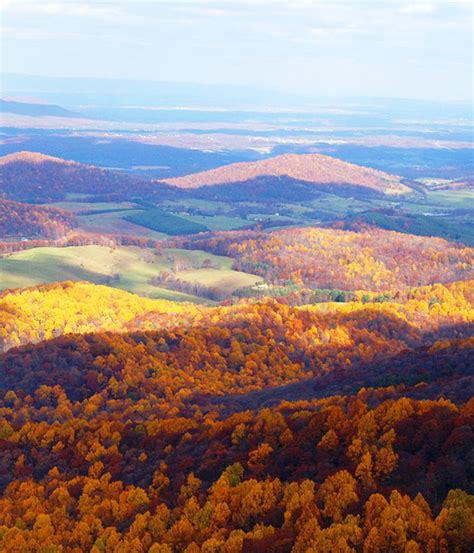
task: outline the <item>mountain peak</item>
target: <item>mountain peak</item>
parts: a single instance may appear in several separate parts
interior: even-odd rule
[[[64,160],[64,159],[47,155],[36,152],[28,151],[20,151],[0,157],[0,165],[8,165],[6,164],[21,162],[33,164],[41,164],[47,162],[52,162],[60,164],[68,164],[66,165],[76,164],[76,162]]]
[[[318,154],[284,154],[274,157],[254,162],[241,162],[181,177],[165,179],[168,184],[184,188],[199,188],[205,186],[212,186],[249,181],[258,177],[286,177],[296,180],[315,184],[348,185],[370,188],[386,194],[403,194],[409,192],[410,188],[403,184],[400,177],[374,169],[349,163],[326,155]]]

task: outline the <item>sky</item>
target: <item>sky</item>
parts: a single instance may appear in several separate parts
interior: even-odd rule
[[[473,6],[471,0],[365,0],[251,0],[227,1],[199,0],[150,1],[130,0],[92,1],[1,0],[1,71],[51,76],[98,77],[240,85],[314,96],[415,98],[448,101],[473,101]]]

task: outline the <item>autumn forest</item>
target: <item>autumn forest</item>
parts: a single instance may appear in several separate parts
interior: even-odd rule
[[[68,282],[4,291],[0,298],[1,336],[1,456],[0,543],[5,551],[54,551],[316,551],[398,551],[469,552],[474,544],[473,446],[474,442],[473,296],[472,275],[472,251],[440,241],[410,237],[367,229],[360,233],[315,229],[258,234],[221,233],[185,241],[181,245],[234,256],[236,268],[260,273],[277,296],[238,298],[215,306],[140,297],[127,292],[85,282]],[[325,297],[322,288],[342,289],[337,297]]]
[[[466,1],[191,0],[167,1],[18,0],[1,2],[0,147],[0,553],[474,553],[474,160],[472,86],[472,6]]]

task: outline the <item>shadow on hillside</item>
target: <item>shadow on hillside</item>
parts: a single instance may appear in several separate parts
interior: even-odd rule
[[[292,312],[292,317],[301,324],[301,335],[288,335],[284,308],[277,305],[262,306],[260,314],[262,319],[259,328],[262,337],[270,329],[284,354],[290,361],[304,366],[309,378],[297,382],[247,393],[222,396],[205,395],[199,392],[199,381],[194,393],[189,399],[190,404],[199,404],[205,411],[220,406],[223,413],[259,408],[276,404],[283,400],[313,399],[342,394],[353,394],[363,387],[380,387],[405,385],[410,389],[422,383],[432,386],[430,393],[435,393],[434,382],[445,388],[460,377],[470,377],[473,371],[472,350],[454,346],[431,353],[428,348],[433,341],[433,334],[424,334],[411,325],[391,314],[377,313],[376,319],[368,320],[371,313],[362,310],[357,313],[357,326],[374,325],[379,335],[389,338],[394,335],[405,341],[405,350],[390,357],[382,350],[377,353],[377,358],[365,364],[354,360],[349,369],[346,362],[354,348],[336,343],[308,346],[304,332],[320,321],[331,324],[327,314],[312,314],[303,310]],[[0,357],[0,390],[18,389],[21,393],[31,393],[41,385],[61,385],[70,399],[81,400],[100,392],[107,387],[111,378],[121,381],[126,377],[124,366],[96,361],[117,353],[118,357],[126,356],[136,361],[138,372],[142,370],[140,359],[146,364],[152,359],[162,360],[162,352],[178,350],[184,337],[187,343],[193,343],[195,333],[199,344],[199,336],[207,327],[201,323],[181,330],[178,334],[172,329],[157,331],[136,331],[128,333],[99,332],[88,334],[69,334],[35,344],[11,349]],[[216,326],[229,328],[235,336],[237,328],[247,332],[253,330],[247,317],[229,315],[220,319]],[[441,332],[443,337],[472,337],[474,325],[447,325]],[[149,385],[158,393],[161,385],[151,370],[149,374],[143,367],[145,379],[135,393],[139,398]],[[229,357],[232,351],[228,343],[221,343],[217,337],[216,345]],[[330,359],[331,371],[325,373],[320,360]],[[163,351],[162,341],[162,337],[168,349]],[[143,358],[144,346],[148,355]],[[233,373],[238,375],[239,369],[233,369]]]
[[[38,259],[18,259],[7,257],[1,260],[0,269],[7,277],[18,279],[18,285],[20,288],[24,282],[28,286],[34,286],[37,284],[44,284],[67,280],[78,281],[88,281],[97,284],[103,284],[107,282],[109,278],[108,274],[96,272],[74,264],[65,259],[53,254],[44,254]]]
[[[357,394],[362,388],[384,388],[392,386],[400,390],[403,396],[421,399],[430,399],[441,397],[458,402],[464,402],[474,397],[474,347],[460,347],[461,340],[457,340],[448,348],[430,351],[431,346],[427,345],[410,350],[406,350],[396,355],[367,363],[355,363],[348,369],[338,369],[320,376],[285,385],[242,394],[230,394],[226,396],[201,396],[198,402],[204,410],[211,410],[218,407],[223,417],[239,411],[256,410],[277,405],[282,401],[293,401],[319,399],[332,396]],[[457,334],[461,331],[465,336],[474,335],[474,324],[469,325],[452,325],[450,334]]]
[[[326,183],[321,184],[300,180],[287,176],[273,176],[269,175],[258,177],[244,181],[232,182],[223,184],[203,186],[196,189],[189,189],[189,194],[196,198],[205,200],[222,201],[247,202],[251,197],[253,201],[270,202],[279,202],[283,201],[294,202],[296,197],[300,201],[309,201],[323,196],[327,194],[333,194],[345,198],[368,199],[384,198],[384,194],[368,186],[354,185],[342,182]]]

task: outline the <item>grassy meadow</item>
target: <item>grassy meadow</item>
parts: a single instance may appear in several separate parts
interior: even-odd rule
[[[216,256],[203,251],[193,251],[173,249],[166,249],[161,252],[133,247],[112,248],[101,246],[90,245],[61,248],[46,247],[33,249],[6,255],[0,259],[0,289],[24,287],[64,280],[84,280],[99,284],[105,284],[144,296],[181,301],[210,302],[204,298],[153,285],[149,281],[164,271],[172,271],[176,278],[211,288],[226,296],[238,288],[249,286],[261,281],[261,277],[231,270],[233,259],[226,257]]]

